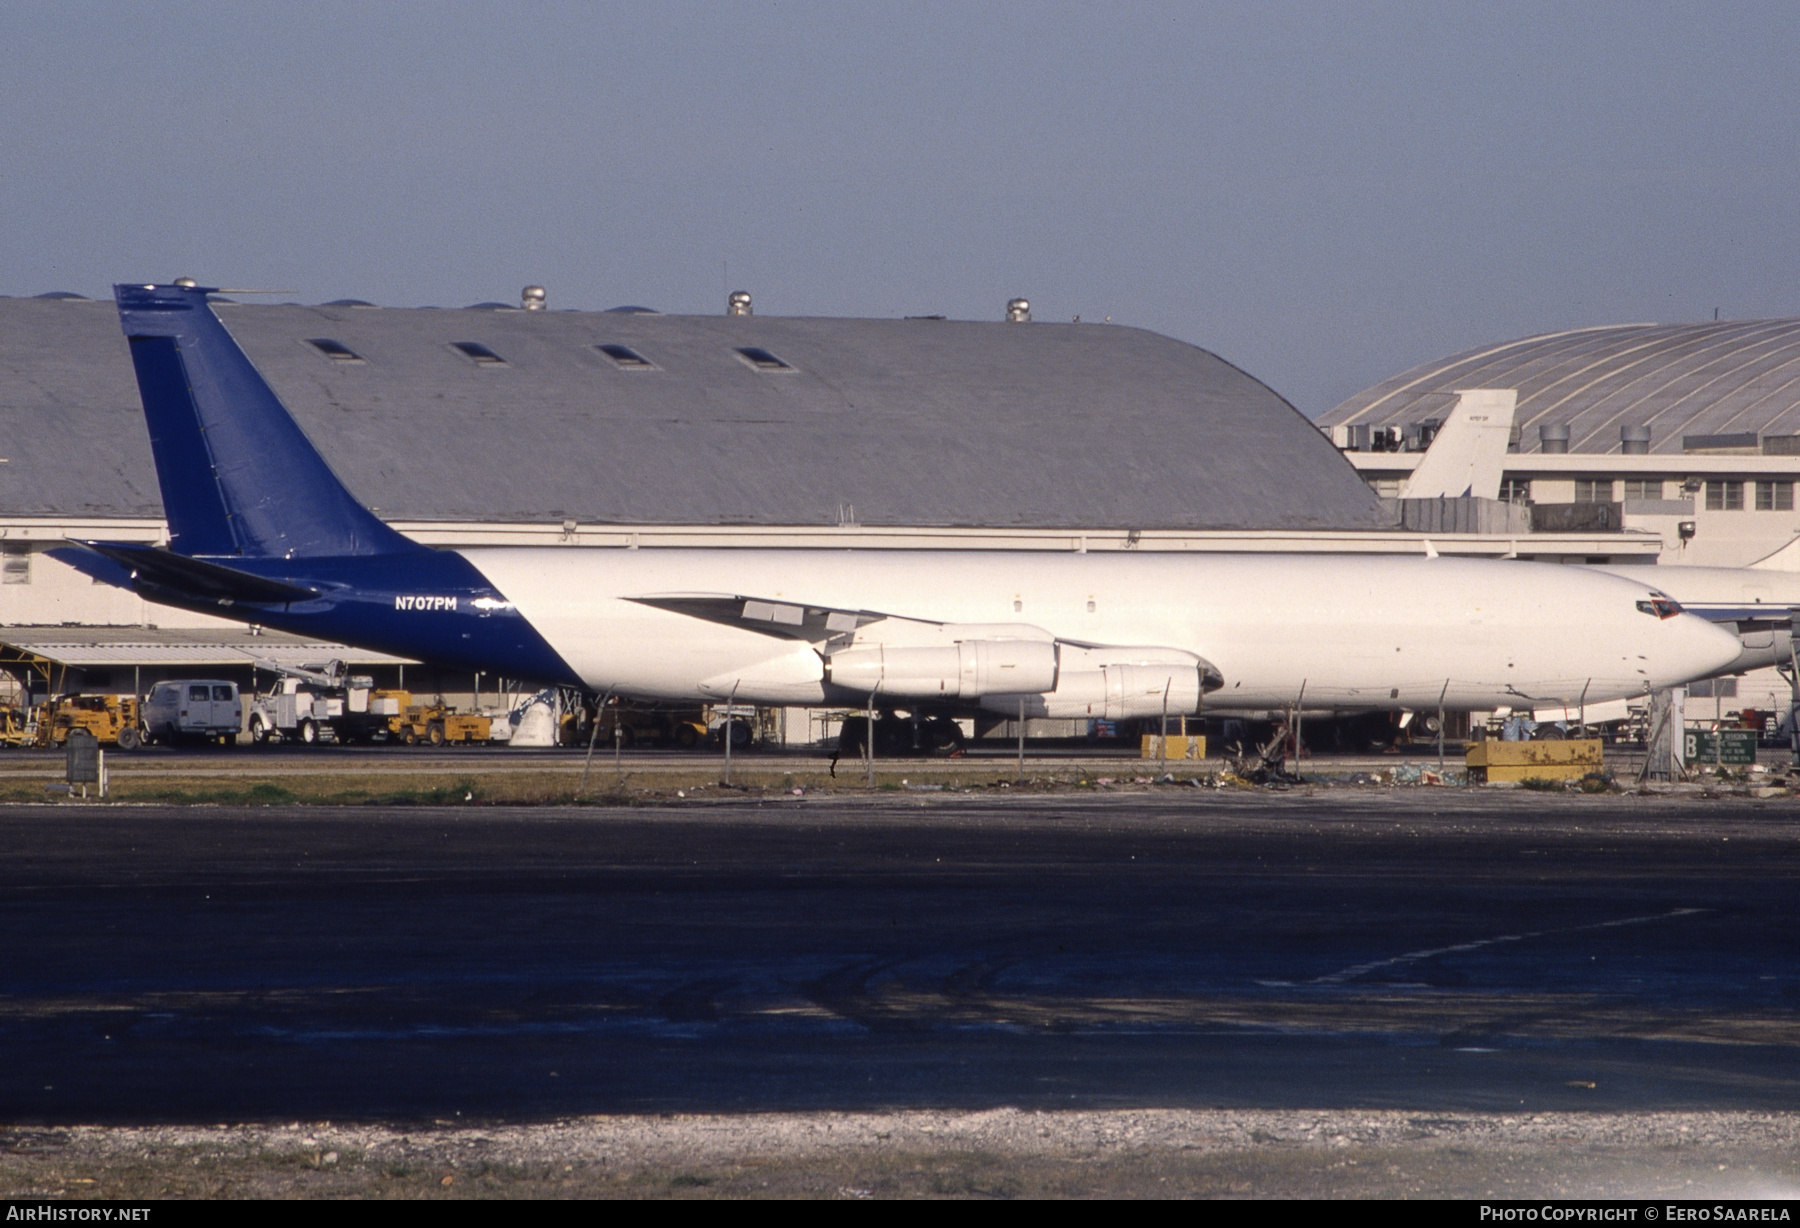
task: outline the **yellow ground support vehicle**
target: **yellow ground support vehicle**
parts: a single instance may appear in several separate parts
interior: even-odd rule
[[[16,748],[35,743],[36,725],[34,709],[11,706],[0,706],[0,747]]]
[[[63,746],[72,730],[83,729],[91,733],[100,745],[113,745],[128,751],[138,749],[144,742],[138,697],[131,695],[60,695],[32,708],[0,708],[0,745],[46,748]]]
[[[423,742],[435,746],[447,743],[461,744],[488,743],[491,732],[491,719],[486,716],[458,713],[444,705],[407,705],[400,714],[390,717],[388,721],[389,737],[410,746]]]
[[[672,746],[682,749],[694,749],[705,741],[708,731],[703,712],[698,708],[670,710],[646,709],[610,705],[601,712],[597,741],[601,746],[612,746],[617,725],[619,745],[627,748],[638,746]],[[586,738],[578,731],[571,731],[564,744],[586,745]]]

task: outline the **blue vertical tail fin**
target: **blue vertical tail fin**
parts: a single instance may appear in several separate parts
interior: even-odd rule
[[[208,288],[159,285],[117,285],[115,295],[137,375],[173,549],[182,555],[266,557],[352,556],[427,550],[386,526],[349,493],[208,305]]]

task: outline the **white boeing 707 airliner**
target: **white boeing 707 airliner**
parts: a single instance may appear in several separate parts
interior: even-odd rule
[[[430,549],[391,530],[349,494],[212,311],[204,287],[129,285],[115,288],[140,387],[171,536],[168,548],[96,541],[58,553],[91,575],[169,604],[454,667],[650,699],[898,707],[944,715],[979,713],[1126,718],[1217,709],[1263,710],[1294,704],[1345,709],[1541,707],[1630,697],[1719,671],[1740,655],[1737,637],[1683,611],[1647,581],[1546,564],[1394,556],[510,547]]]

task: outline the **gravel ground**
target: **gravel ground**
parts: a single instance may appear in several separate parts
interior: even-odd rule
[[[1481,1115],[1452,1113],[1171,1110],[1044,1112],[999,1109],[974,1113],[931,1112],[589,1117],[526,1125],[426,1122],[412,1127],[318,1123],[207,1127],[0,1129],[0,1196],[13,1198],[821,1197],[1319,1197],[1792,1199],[1800,1193],[1800,1113],[1702,1113]]]

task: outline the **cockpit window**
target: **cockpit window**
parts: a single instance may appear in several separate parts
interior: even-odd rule
[[[1650,599],[1640,600],[1635,604],[1638,610],[1662,619],[1667,619],[1683,613],[1682,608],[1676,601],[1662,594],[1654,594]]]

